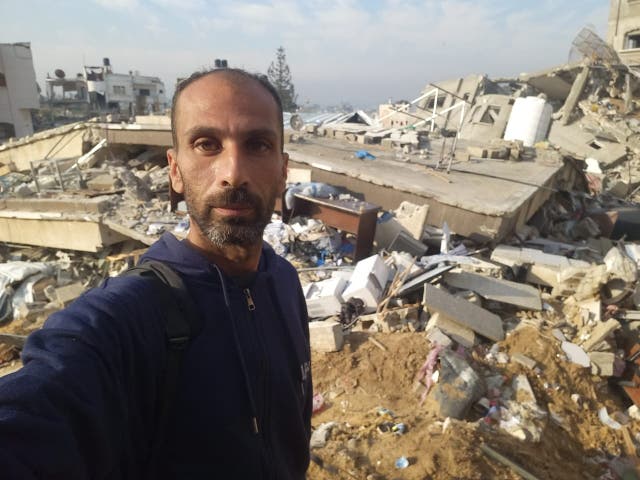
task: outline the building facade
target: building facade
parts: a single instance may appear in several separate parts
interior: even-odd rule
[[[12,137],[21,137],[33,134],[32,111],[39,108],[39,97],[30,43],[0,43],[0,144]]]
[[[164,83],[157,77],[147,76],[131,71],[127,74],[113,73],[109,59],[105,58],[102,66],[84,66],[84,76],[87,86],[88,100],[93,109],[116,111],[132,115],[139,114],[161,113],[168,107]]]
[[[623,63],[630,65],[640,65],[640,0],[611,0],[608,28],[607,41],[616,51],[620,57]]]

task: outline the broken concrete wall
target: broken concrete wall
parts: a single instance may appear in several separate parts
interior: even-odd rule
[[[492,139],[502,138],[506,128],[515,100],[509,96],[497,94],[479,96],[469,112],[465,117],[464,123],[460,134],[460,138],[468,140],[488,141]]]

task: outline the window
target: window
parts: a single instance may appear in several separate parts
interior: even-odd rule
[[[625,44],[625,49],[633,49],[640,48],[640,33],[635,33],[631,34],[627,34]]]
[[[150,90],[148,89],[140,89],[139,91],[139,95],[142,96],[150,96]]]
[[[4,74],[0,72],[0,87],[5,87],[7,86],[6,81],[5,75]]]
[[[489,105],[484,112],[479,120],[479,123],[494,124],[498,118],[500,111],[500,107],[494,106]]]
[[[113,93],[116,95],[126,95],[126,91],[125,86],[115,85],[113,87]]]
[[[438,96],[437,107],[441,107],[444,105],[446,98],[445,94],[441,94]],[[431,110],[434,108],[435,98],[436,97],[431,97],[428,101],[425,108]]]

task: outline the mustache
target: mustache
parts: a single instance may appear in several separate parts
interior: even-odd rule
[[[261,202],[258,196],[248,191],[244,188],[240,187],[241,188],[228,188],[216,194],[209,199],[209,205],[215,208],[222,208],[239,205],[257,208],[261,206]]]

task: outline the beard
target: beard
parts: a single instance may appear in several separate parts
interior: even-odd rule
[[[228,245],[247,246],[254,245],[261,242],[265,227],[270,222],[277,194],[276,190],[269,193],[268,197],[265,202],[257,195],[248,191],[244,187],[236,188],[230,187],[212,196],[198,202],[197,195],[185,184],[184,197],[190,217],[198,226],[201,231],[215,247],[220,248]],[[239,205],[246,207],[250,207],[253,211],[252,215],[240,217],[220,217],[215,214],[214,208],[226,208]]]

